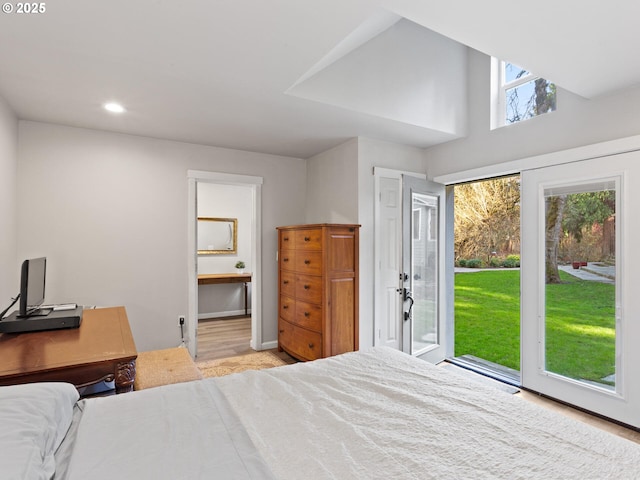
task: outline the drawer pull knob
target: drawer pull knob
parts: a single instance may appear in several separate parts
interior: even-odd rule
[[[282,329],[280,329],[279,332],[279,333],[283,334],[281,333],[284,333],[284,330]]]
[[[283,283],[284,285],[288,285],[289,283],[289,281],[288,280],[284,280]]]
[[[314,348],[314,344],[313,343],[309,343],[308,346],[311,350],[312,349]]]
[[[284,259],[283,257],[283,262],[288,262],[289,260],[288,256],[287,258],[286,256]]]
[[[304,314],[305,317],[309,317],[310,315],[310,313],[305,311]]]
[[[304,259],[304,263],[307,265],[308,265],[312,262],[310,260],[306,259],[305,261]]]
[[[311,241],[310,240],[310,237],[304,237],[304,241],[307,242]]]
[[[304,288],[306,290],[310,289],[310,285],[304,285],[303,289]]]
[[[283,308],[285,310],[289,308],[289,306],[287,305],[283,305],[282,309]]]
[[[283,237],[283,241],[288,242],[289,241],[289,237]]]

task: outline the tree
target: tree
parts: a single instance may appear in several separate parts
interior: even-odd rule
[[[593,230],[594,225],[598,224],[603,225],[615,212],[615,192],[610,189],[593,192],[575,193],[566,195],[550,196],[545,199],[546,214],[545,275],[546,284],[561,282],[558,271],[558,256],[560,241],[565,237],[574,239],[578,243],[582,242],[585,227]],[[579,259],[586,261],[584,257]]]
[[[612,190],[603,190],[603,191],[579,193],[569,195],[567,199],[563,224],[564,230],[574,236],[579,243],[582,239],[583,233],[583,228],[587,226],[591,226],[596,223],[603,224],[609,217],[615,213],[615,192]]]
[[[552,284],[561,283],[558,268],[558,253],[561,235],[563,231],[562,228],[563,214],[565,209],[566,199],[566,195],[560,195],[558,196],[550,196],[545,199],[546,218],[545,233],[545,284]]]
[[[519,176],[515,176],[459,185],[455,187],[455,202],[454,225],[455,248],[458,258],[488,258],[492,252],[510,253],[519,252],[520,199]]]
[[[531,73],[512,64],[508,64],[514,67],[520,69],[514,78],[519,79],[533,76],[532,80],[516,87],[508,89],[506,93],[507,113],[506,123],[509,124],[521,121],[556,109],[556,85],[543,78],[535,78]],[[526,98],[520,98],[520,94],[527,94]]]
[[[534,94],[535,96],[535,116],[550,111],[556,110],[556,88],[555,84],[551,83],[544,79],[539,78],[535,80]]]

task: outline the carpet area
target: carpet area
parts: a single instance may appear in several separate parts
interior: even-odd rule
[[[136,362],[136,373],[134,383],[134,390],[140,390],[164,385],[201,379],[202,375],[195,365],[187,349],[178,347],[167,349],[143,352],[139,352]]]
[[[203,377],[217,377],[240,372],[247,370],[257,370],[276,367],[288,364],[276,355],[270,352],[262,351],[238,356],[201,362],[195,362]]]

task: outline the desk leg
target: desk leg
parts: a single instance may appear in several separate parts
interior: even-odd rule
[[[245,316],[249,315],[248,314],[248,306],[247,302],[248,292],[248,283],[246,282],[244,282],[244,300],[245,312]]]
[[[131,360],[133,361],[119,363],[116,367],[115,378],[115,384],[116,394],[129,392],[133,391],[133,385],[135,377],[135,360]]]

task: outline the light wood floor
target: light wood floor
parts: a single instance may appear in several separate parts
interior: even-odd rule
[[[539,395],[535,393],[521,390],[521,392],[517,394],[526,400],[557,412],[622,437],[640,444],[640,432],[634,429],[626,427],[599,417],[582,411]]]
[[[248,354],[256,351],[250,347],[251,331],[251,316],[238,316],[236,317],[230,317],[201,320],[198,323],[197,336],[197,355],[196,362],[204,361]],[[284,352],[278,352],[277,348],[269,351],[277,355],[288,363],[296,363],[296,360]]]
[[[198,352],[197,361],[203,361],[247,354],[255,351],[249,346],[251,331],[251,324],[250,317],[241,316],[221,319],[201,320],[198,325]],[[521,391],[518,395],[524,399],[560,413],[592,425],[640,444],[640,432],[608,421],[527,391]],[[284,352],[278,352],[277,349],[270,350],[288,363],[296,363],[294,359]]]

